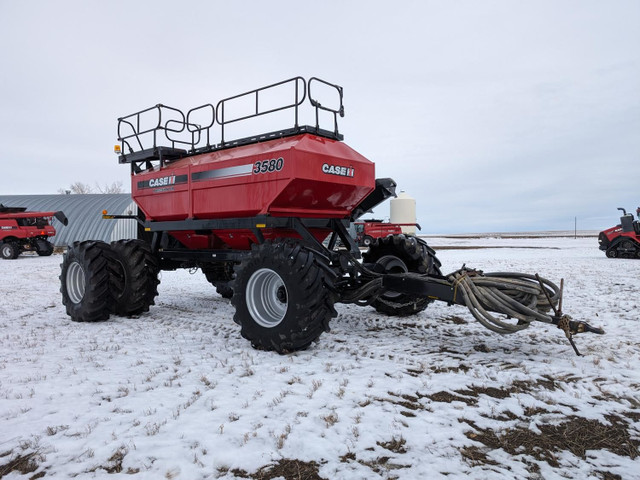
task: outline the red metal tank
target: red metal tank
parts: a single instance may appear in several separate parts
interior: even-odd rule
[[[308,133],[191,156],[175,161],[161,169],[153,169],[132,176],[132,196],[150,221],[252,217],[257,215],[288,216],[311,218],[345,218],[375,187],[375,171],[373,163],[342,142]]]

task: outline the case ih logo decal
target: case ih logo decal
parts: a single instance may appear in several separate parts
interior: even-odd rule
[[[155,179],[153,179],[149,180],[148,184],[150,188],[157,187],[166,186],[175,184],[175,176],[169,176],[167,177],[162,177]]]
[[[154,188],[163,187],[174,186],[172,185],[187,183],[188,177],[187,175],[172,175],[168,176],[154,178],[138,182],[138,189]]]
[[[323,173],[328,174],[341,176],[348,177],[354,177],[355,169],[352,167],[346,167],[334,165],[330,165],[326,163],[322,167]]]

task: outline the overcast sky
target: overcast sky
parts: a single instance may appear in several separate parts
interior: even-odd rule
[[[0,166],[0,194],[52,194],[76,181],[105,185],[121,180],[129,191],[129,171],[114,155],[117,118],[160,102],[185,109],[297,75],[320,77],[344,86],[345,117],[339,125],[347,143],[375,163],[377,177],[393,177],[402,189],[417,200],[418,220],[426,233],[573,229],[575,216],[579,229],[601,230],[618,222],[617,206],[634,210],[640,203],[640,1],[377,1],[87,1],[34,1],[0,0]],[[388,206],[375,212],[380,217],[388,216]]]

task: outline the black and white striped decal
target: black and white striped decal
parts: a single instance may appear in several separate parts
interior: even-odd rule
[[[244,165],[208,170],[192,173],[191,176],[192,181],[199,181],[219,179],[224,179],[251,175],[252,173],[253,163]]]

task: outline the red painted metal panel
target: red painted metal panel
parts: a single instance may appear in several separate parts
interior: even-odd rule
[[[174,231],[169,233],[188,248],[195,250],[229,248],[243,250],[249,250],[252,243],[259,242],[251,230],[241,229],[234,230],[216,230],[210,235],[197,234],[193,231]],[[293,230],[264,228],[260,230],[264,238],[267,240],[279,238],[300,238],[297,232]],[[328,229],[310,229],[311,234],[321,243],[332,231]]]
[[[249,217],[263,214],[317,218],[345,218],[375,187],[374,164],[342,142],[308,134],[300,135],[222,150],[185,158],[174,162],[162,169],[146,171],[132,177],[132,195],[149,220],[168,220]]]

